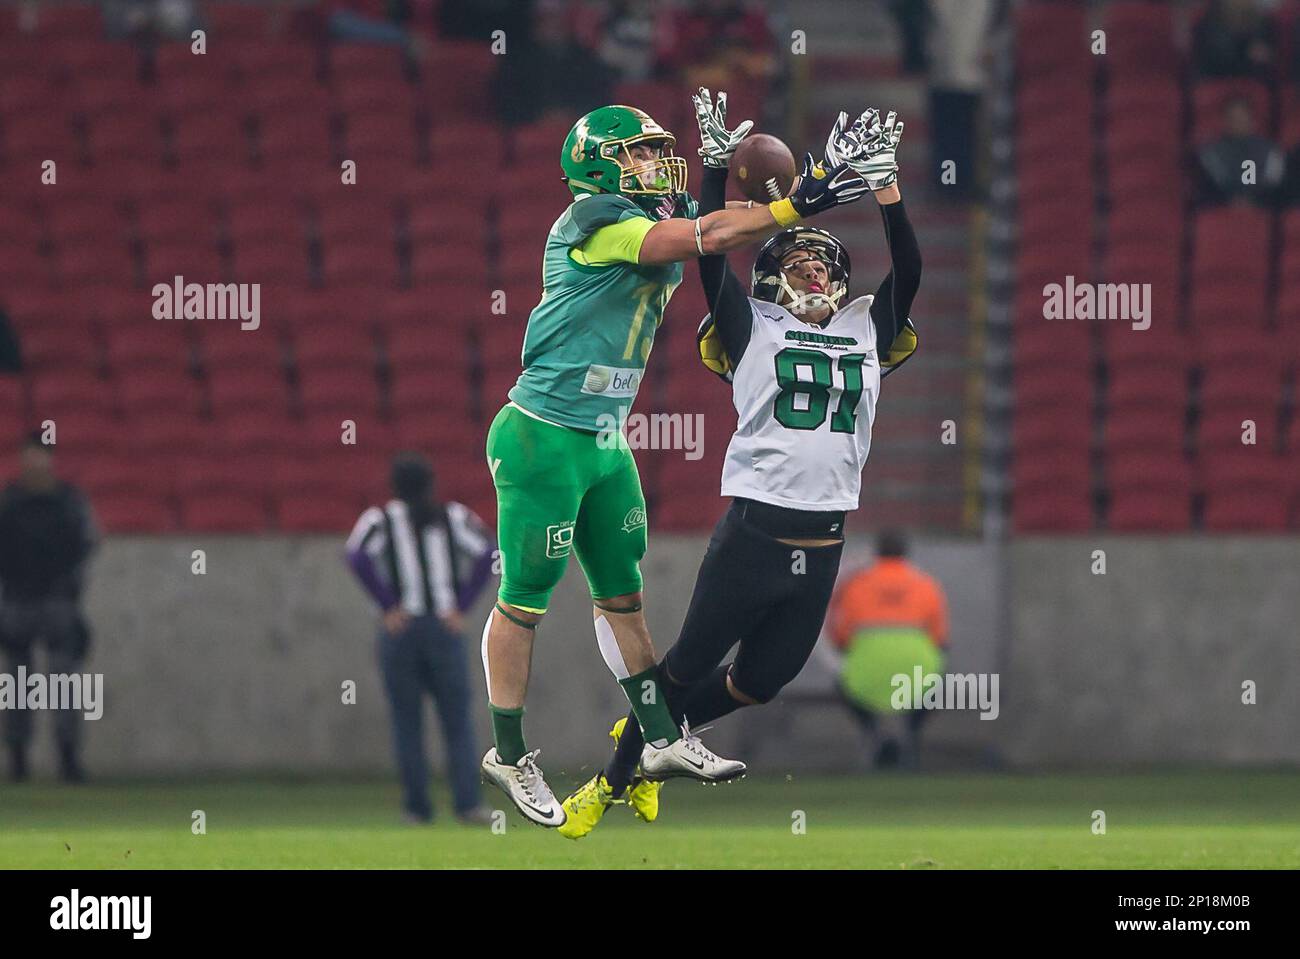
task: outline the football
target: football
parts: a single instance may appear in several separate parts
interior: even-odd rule
[[[767,134],[754,134],[743,140],[732,158],[730,166],[737,183],[746,197],[757,202],[770,202],[784,198],[793,186],[796,174],[795,160],[788,146],[777,137]]]

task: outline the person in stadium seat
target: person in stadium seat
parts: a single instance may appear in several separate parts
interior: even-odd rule
[[[776,62],[771,52],[772,34],[766,13],[758,6],[744,0],[690,0],[679,8],[670,10],[660,18],[659,41],[656,53],[657,70],[665,76],[680,76],[688,86],[741,89],[766,83],[776,70]]]
[[[1193,32],[1193,61],[1198,74],[1207,77],[1269,77],[1274,67],[1276,55],[1276,38],[1274,21],[1257,0],[1212,0],[1205,13],[1195,24]]]
[[[553,111],[566,114],[585,113],[609,102],[611,89],[617,78],[616,73],[574,35],[563,6],[549,0],[536,6],[530,29],[509,34],[507,55],[499,57],[500,65],[493,84],[497,115],[507,125],[527,124],[544,118]]]
[[[464,505],[436,498],[433,472],[428,460],[418,453],[403,453],[395,459],[390,477],[394,497],[383,506],[371,506],[358,520],[345,547],[348,563],[361,584],[383,612],[379,638],[379,657],[391,710],[393,734],[403,792],[403,810],[408,822],[429,822],[433,816],[422,727],[423,696],[428,692],[438,710],[447,747],[448,771],[457,819],[468,824],[484,824],[490,815],[479,799],[478,761],[471,721],[471,697],[462,617],[489,579],[496,543],[480,519]]]
[[[1258,132],[1258,126],[1251,101],[1243,96],[1232,96],[1224,104],[1224,135],[1202,145],[1197,153],[1198,201],[1200,205],[1213,205],[1239,201],[1248,201],[1265,207],[1278,205],[1286,175],[1286,158],[1278,144]],[[1246,162],[1252,163],[1253,178],[1246,175]]]
[[[881,735],[879,716],[895,712],[890,700],[894,690],[890,679],[899,673],[911,676],[917,664],[925,674],[942,672],[948,638],[948,620],[944,592],[936,580],[906,560],[906,539],[897,531],[884,531],[878,539],[876,563],[846,578],[837,588],[830,605],[828,617],[830,639],[843,654],[839,678],[839,691],[852,714],[873,737],[880,737],[875,759],[876,767],[917,764],[919,756],[919,734],[928,714],[925,709],[908,710],[903,717],[906,733],[904,746],[892,734]]]
[[[20,452],[20,475],[0,493],[0,645],[5,646],[10,675],[16,676],[20,667],[34,673],[36,646],[43,643],[49,674],[79,674],[89,643],[89,630],[80,608],[86,564],[99,538],[87,499],[75,486],[59,479],[54,472],[53,455],[39,431],[28,436]],[[84,779],[79,753],[82,716],[76,710],[66,709],[56,712],[55,729],[61,779],[76,783]],[[24,709],[7,710],[5,732],[12,779],[20,782],[28,777],[28,749],[32,732],[32,713]]]

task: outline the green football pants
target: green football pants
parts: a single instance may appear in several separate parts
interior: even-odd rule
[[[624,436],[618,431],[591,433],[541,421],[509,403],[497,414],[488,432],[486,451],[498,502],[498,537],[502,558],[501,602],[530,612],[545,613],[553,590],[563,575],[571,552],[576,552],[594,600],[639,592],[643,586],[639,566],[647,545],[645,501],[635,461]]]

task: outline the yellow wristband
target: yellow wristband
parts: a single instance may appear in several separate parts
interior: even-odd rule
[[[786,198],[781,200],[769,203],[768,208],[779,225],[786,227],[791,226],[800,221],[801,217],[796,211],[790,199]]]

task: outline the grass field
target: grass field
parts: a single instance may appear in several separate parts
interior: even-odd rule
[[[752,779],[717,789],[679,782],[666,786],[662,818],[650,826],[635,820],[626,807],[614,807],[593,835],[576,843],[524,822],[510,810],[504,835],[443,820],[431,827],[398,823],[396,788],[387,783],[236,781],[98,784],[69,789],[51,784],[0,785],[0,868],[692,868],[1300,868],[1300,773],[1242,772],[1024,776],[978,775]],[[207,835],[191,834],[192,811],[205,811]],[[1106,812],[1106,835],[1092,834],[1092,812]],[[795,810],[805,813],[806,834],[794,835]]]

